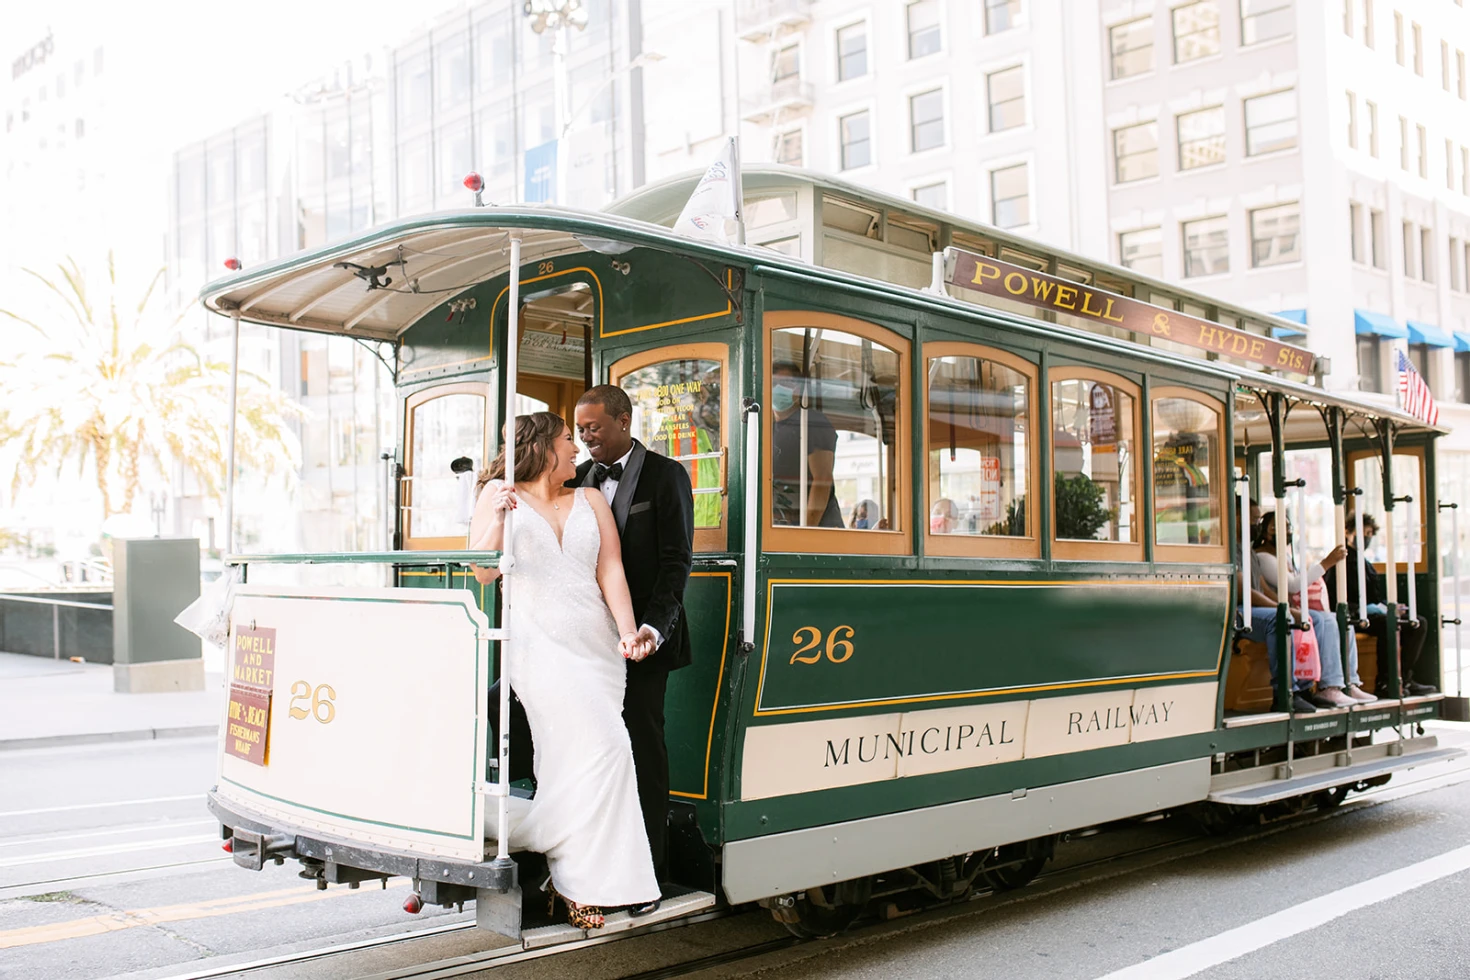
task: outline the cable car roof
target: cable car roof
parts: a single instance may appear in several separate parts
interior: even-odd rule
[[[907,302],[933,306],[966,318],[981,316],[1005,321],[1020,333],[1059,338],[1098,350],[1114,350],[1125,344],[1136,359],[1178,367],[1236,382],[1242,389],[1277,390],[1297,401],[1340,407],[1358,415],[1391,419],[1402,431],[1439,431],[1390,406],[1218,362],[1180,357],[1154,348],[830,268],[816,266],[768,248],[711,244],[680,236],[661,226],[612,214],[537,206],[498,206],[425,215],[389,223],[354,239],[301,253],[206,284],[200,300],[213,312],[255,323],[324,334],[393,342],[412,324],[465,289],[508,271],[511,231],[521,231],[523,266],[568,253],[647,246],[755,267],[758,272],[785,278],[851,286]]]

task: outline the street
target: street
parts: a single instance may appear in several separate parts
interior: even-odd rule
[[[471,926],[472,913],[428,908],[415,917],[401,911],[409,882],[318,891],[287,866],[254,874],[238,868],[219,849],[216,826],[202,806],[216,760],[213,738],[181,738],[0,752],[0,977],[154,979],[234,975],[331,978],[494,975],[512,978],[665,976],[822,978],[1053,977],[1118,980],[1172,977],[1228,978],[1463,977],[1468,942],[1445,913],[1470,901],[1470,765],[1463,761],[1400,773],[1387,787],[1350,799],[1342,808],[1219,837],[1204,836],[1183,817],[1135,823],[1066,842],[1041,878],[1026,888],[886,922],[865,922],[835,939],[793,944],[764,911],[743,911],[671,931],[532,957]],[[1434,728],[1446,744],[1470,744],[1465,727],[1440,722]]]

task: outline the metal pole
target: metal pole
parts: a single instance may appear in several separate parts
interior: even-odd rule
[[[1299,535],[1295,540],[1292,550],[1292,559],[1298,570],[1299,582],[1298,606],[1300,620],[1304,628],[1309,624],[1307,572],[1305,565],[1305,553],[1302,539]],[[1297,530],[1301,530],[1304,507],[1302,498],[1305,490],[1298,485],[1294,495],[1296,523]],[[1323,654],[1319,642],[1319,655]]]
[[[737,123],[737,133],[732,138],[733,186],[735,213],[737,228],[737,244],[742,245],[746,244],[744,217],[743,184],[741,164],[740,142]]]
[[[1406,564],[1406,584],[1408,595],[1408,615],[1411,623],[1418,623],[1417,602],[1416,569],[1419,551],[1418,544],[1418,524],[1415,503],[1412,497],[1407,497],[1405,540]]]
[[[1240,504],[1240,548],[1241,562],[1240,573],[1242,577],[1241,587],[1243,615],[1243,627],[1249,631],[1252,621],[1251,568],[1252,559],[1250,545],[1249,516],[1249,490],[1247,477],[1247,492],[1239,496]],[[1268,650],[1268,656],[1275,654]]]
[[[236,417],[237,411],[240,317],[238,311],[231,313],[232,329],[230,364],[228,432],[227,437],[227,466],[224,508],[224,555],[232,554],[234,550],[234,498],[236,474]]]
[[[759,514],[758,499],[760,464],[760,452],[759,448],[760,430],[759,405],[751,401],[746,409],[744,539],[743,551],[744,555],[742,598],[742,645],[746,650],[752,649],[756,638],[757,535]]]
[[[1357,610],[1359,618],[1358,622],[1367,623],[1366,578],[1366,565],[1365,544],[1363,534],[1363,500],[1358,500],[1355,506],[1355,533],[1357,560],[1358,603]],[[1360,488],[1357,493],[1362,494]]]
[[[1454,630],[1456,650],[1455,660],[1456,670],[1456,689],[1457,697],[1463,697],[1461,630],[1462,620],[1461,609],[1459,552],[1460,542],[1458,530],[1458,507],[1456,503],[1447,504],[1451,511],[1452,521],[1452,542],[1451,558],[1452,586],[1454,590]]]
[[[509,420],[504,440],[505,485],[513,490],[515,486],[515,412],[520,302],[521,232],[511,231],[510,248],[508,320],[504,376],[506,415]],[[508,814],[510,750],[510,689],[508,665],[512,641],[508,638],[500,642],[498,782],[495,791],[497,798],[497,864],[510,861],[508,850]],[[502,610],[502,628],[507,629],[511,618],[514,562],[512,547],[514,510],[508,508],[503,519],[503,532],[500,563]]]

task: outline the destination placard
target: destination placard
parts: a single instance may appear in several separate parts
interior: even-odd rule
[[[226,721],[225,752],[257,766],[265,767],[268,763],[271,693],[233,684],[230,687]]]
[[[1175,343],[1298,374],[1311,374],[1316,360],[1313,352],[1264,337],[1090,286],[950,246],[945,252],[947,283],[972,290],[1122,328],[1139,335],[1161,337]]]
[[[234,656],[230,684],[252,687],[269,693],[273,690],[276,632],[274,628],[237,626],[234,647]]]

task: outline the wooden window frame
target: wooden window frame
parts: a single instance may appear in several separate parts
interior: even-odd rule
[[[723,552],[728,551],[729,493],[730,399],[729,344],[722,342],[697,342],[676,344],[654,348],[626,356],[612,363],[608,369],[609,383],[621,388],[622,379],[633,372],[651,365],[682,359],[717,360],[721,367],[721,458],[720,462],[721,500],[720,526],[716,528],[694,528],[693,551],[697,553]]]
[[[1422,559],[1414,564],[1415,574],[1428,573],[1428,541],[1425,491],[1427,470],[1424,446],[1411,446],[1406,447],[1395,447],[1393,455],[1417,458],[1419,467],[1419,490],[1415,502],[1419,509],[1418,524],[1424,542],[1421,546]],[[1346,481],[1351,505],[1357,501],[1352,492],[1356,487],[1356,462],[1366,458],[1382,459],[1381,451],[1374,449],[1361,449],[1348,452],[1346,460]],[[1386,572],[1387,562],[1370,562],[1381,577]],[[1405,531],[1402,522],[1396,522],[1395,536],[1399,537]],[[1396,555],[1396,567],[1402,569],[1406,567],[1400,556]],[[1380,535],[1383,531],[1382,522],[1383,515],[1379,515]],[[1407,601],[1402,596],[1399,601]],[[1395,487],[1396,492],[1402,488]]]
[[[1140,468],[1136,461],[1137,449],[1147,436],[1142,424],[1143,399],[1140,385],[1112,372],[1086,366],[1067,365],[1050,368],[1047,375],[1048,411],[1046,421],[1048,428],[1048,444],[1051,456],[1047,469],[1049,477],[1047,489],[1051,519],[1050,533],[1053,559],[1068,561],[1109,560],[1142,562],[1145,558],[1145,537],[1152,523],[1150,503],[1144,496]],[[1133,400],[1134,464],[1133,499],[1139,503],[1143,512],[1136,522],[1135,540],[1130,542],[1059,539],[1056,534],[1055,501],[1055,427],[1053,423],[1055,408],[1051,387],[1056,381],[1087,380],[1107,384],[1128,394]]]
[[[762,438],[762,478],[767,487],[762,506],[766,551],[816,554],[913,556],[915,535],[907,527],[893,530],[793,527],[773,524],[771,484],[773,480],[772,454],[774,415],[767,396]],[[881,325],[847,316],[819,311],[783,310],[764,313],[763,391],[772,391],[772,337],[777,330],[807,327],[829,329],[868,339],[893,351],[898,357],[899,392],[895,404],[901,409],[912,406],[911,345],[907,338]],[[912,520],[912,451],[907,442],[913,421],[900,417],[895,426],[894,466],[899,476],[894,512],[902,521]]]
[[[923,468],[925,514],[929,513],[935,503],[929,498],[931,484],[929,362],[940,357],[971,357],[1000,364],[1025,376],[1028,382],[1027,411],[1031,424],[1027,442],[1028,459],[1026,469],[1031,498],[1026,509],[1026,532],[1024,536],[934,534],[926,522],[924,529],[925,554],[952,557],[1040,559],[1041,555],[1038,510],[1040,476],[1037,425],[1039,365],[1007,351],[970,342],[939,341],[922,344],[924,369],[921,373],[921,396]]]
[[[490,420],[495,414],[494,393],[489,382],[457,382],[423,388],[407,396],[405,403],[404,478],[413,478],[416,461],[414,457],[415,411],[428,402],[451,395],[466,394],[478,395],[484,399],[486,422],[482,436],[482,465],[488,466],[490,459]],[[468,547],[468,527],[465,534],[456,536],[416,537],[412,534],[413,522],[413,479],[404,479],[400,484],[401,490],[399,505],[402,526],[404,551],[438,550],[462,550]]]
[[[1150,389],[1148,509],[1151,516],[1150,533],[1153,537],[1155,560],[1163,562],[1230,562],[1230,533],[1229,500],[1223,493],[1233,474],[1226,475],[1226,420],[1224,403],[1211,395],[1181,386],[1162,386]],[[1219,476],[1211,475],[1217,483],[1214,493],[1219,515],[1221,544],[1217,545],[1194,545],[1160,544],[1157,539],[1157,512],[1153,472],[1153,437],[1155,429],[1154,409],[1161,399],[1191,400],[1215,412],[1218,460],[1212,460],[1212,470],[1218,470]]]

